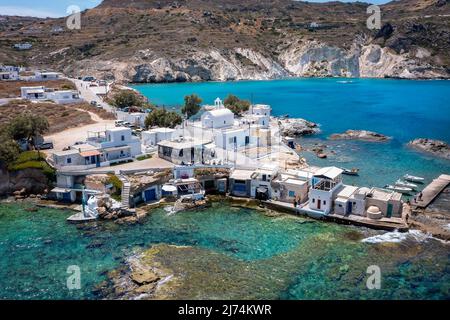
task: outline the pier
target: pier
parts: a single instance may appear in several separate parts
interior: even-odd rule
[[[341,224],[352,225],[365,227],[382,230],[392,231],[396,230],[401,231],[406,231],[409,229],[403,218],[393,218],[395,217],[387,218],[383,217],[383,218],[376,220],[365,217],[352,214],[353,215],[340,215],[332,213],[328,214],[324,214],[320,216],[320,219],[327,221],[330,221]],[[262,201],[269,209],[273,209],[289,213],[302,214],[310,216],[299,208],[294,207],[293,203],[288,203],[279,201],[271,200]],[[316,219],[319,217],[311,217]]]
[[[444,190],[450,183],[450,175],[442,174],[423,189],[421,199],[416,198],[416,202],[412,202],[413,209],[421,208],[425,208]]]

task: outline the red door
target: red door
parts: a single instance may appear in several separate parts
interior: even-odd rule
[[[321,201],[322,200],[318,199],[317,206],[318,209],[322,208],[321,207]]]

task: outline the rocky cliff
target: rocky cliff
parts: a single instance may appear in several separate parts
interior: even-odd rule
[[[2,168],[0,171],[0,196],[5,196],[13,193],[17,191],[21,191],[20,194],[40,194],[47,193],[51,185],[51,184],[46,175],[39,169],[35,169],[31,168],[12,172],[10,172]]]
[[[382,6],[382,29],[370,31],[366,26],[368,3],[309,3],[288,0],[264,1],[248,0],[243,1],[227,0],[213,2],[205,0],[179,1],[159,0],[138,0],[131,2],[104,0],[100,6],[82,13],[82,29],[53,33],[54,28],[65,24],[65,19],[11,20],[7,28],[0,25],[0,39],[4,44],[33,39],[33,49],[19,54],[4,45],[0,50],[0,59],[51,67],[75,76],[89,74],[124,82],[158,82],[260,79],[269,79],[289,77],[377,77],[422,78],[450,78],[450,46],[450,5],[448,0],[398,0]]]

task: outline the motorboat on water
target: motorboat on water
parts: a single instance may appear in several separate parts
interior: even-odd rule
[[[416,184],[409,182],[398,179],[395,184],[396,186],[412,188],[412,189],[416,189],[418,186]]]
[[[386,185],[385,188],[391,190],[402,193],[403,194],[408,194],[413,191],[413,189],[408,187],[399,186],[395,185]]]
[[[357,175],[359,174],[359,169],[357,168],[348,169],[346,168],[340,168],[343,170],[343,174],[356,176]]]
[[[423,183],[423,181],[426,180],[422,177],[415,176],[407,174],[405,174],[403,178],[408,181],[415,182]]]

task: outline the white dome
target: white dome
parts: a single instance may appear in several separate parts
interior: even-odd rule
[[[368,213],[372,213],[374,214],[382,212],[380,210],[377,206],[370,206],[367,210]]]

